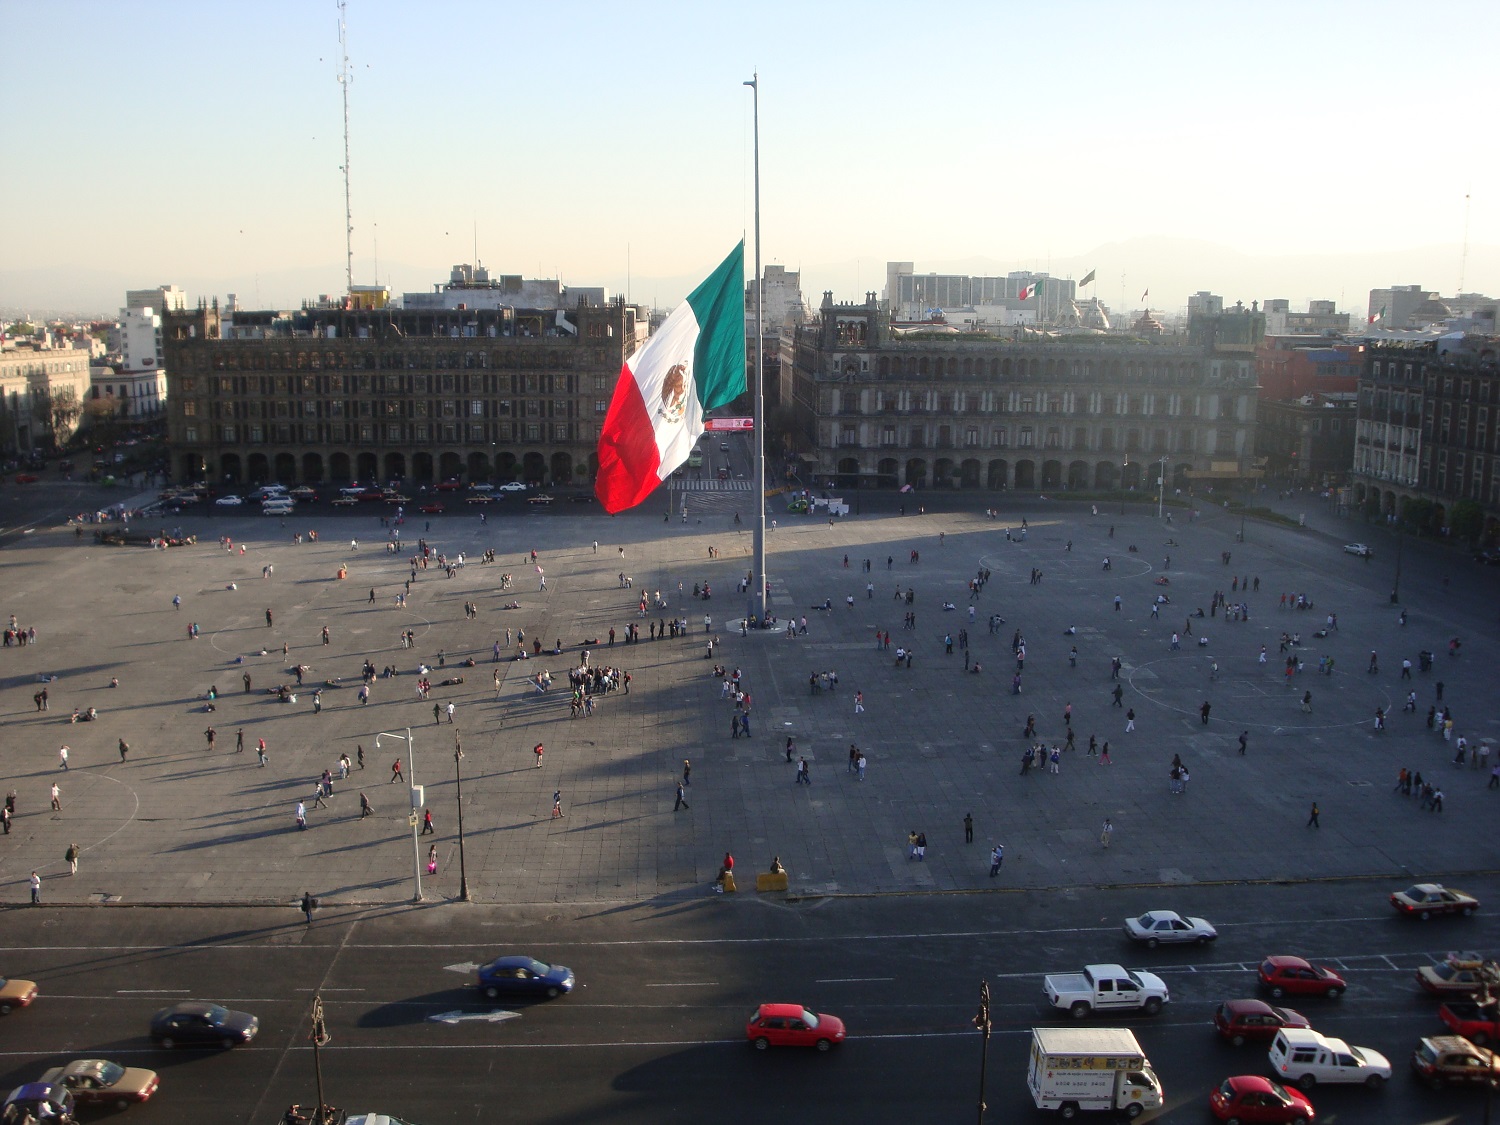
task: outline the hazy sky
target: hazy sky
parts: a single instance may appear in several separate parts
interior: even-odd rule
[[[986,258],[990,269],[1047,268],[1076,277],[1097,264],[1108,301],[1163,283],[1160,306],[1182,305],[1190,286],[1216,288],[1230,298],[1338,296],[1323,277],[1287,277],[1275,292],[1205,242],[1253,259],[1318,256],[1356,308],[1369,285],[1412,282],[1455,290],[1469,194],[1467,290],[1500,291],[1500,147],[1494,143],[1493,48],[1500,38],[1500,4],[1462,0],[1131,5],[1060,0],[976,3],[550,3],[348,0],[355,281],[385,280],[398,290],[427,289],[477,250],[491,270],[611,286],[639,301],[672,303],[751,226],[751,71],[760,72],[764,260],[804,268],[804,290],[851,298],[882,285],[886,259],[914,260],[921,271]],[[77,308],[114,309],[127,287],[176,282],[196,297],[235,290],[246,304],[283,305],[344,287],[343,145],[334,0],[151,0],[7,0],[0,100],[7,125],[7,173],[0,177],[0,304],[55,303],[59,283],[77,290]],[[1399,276],[1413,259],[1433,247],[1430,276]]]

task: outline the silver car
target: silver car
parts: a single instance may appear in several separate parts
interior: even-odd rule
[[[1193,917],[1185,918],[1172,911],[1148,911],[1138,917],[1127,919],[1124,924],[1124,932],[1131,940],[1144,943],[1149,949],[1163,943],[1188,943],[1205,944],[1218,938],[1217,931],[1206,919]]]

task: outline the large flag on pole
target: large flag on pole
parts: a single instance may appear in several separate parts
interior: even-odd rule
[[[1086,286],[1095,281],[1096,271],[1091,269],[1079,283],[1079,288]]]
[[[1021,288],[1018,299],[1023,301],[1031,299],[1035,295],[1041,291],[1042,282],[1039,280],[1028,283]]]
[[[599,469],[594,489],[607,512],[614,513],[640,504],[686,460],[704,429],[704,417],[709,410],[730,401],[746,390],[743,240],[710,276],[677,307],[639,353],[625,361],[604,421],[598,447]]]

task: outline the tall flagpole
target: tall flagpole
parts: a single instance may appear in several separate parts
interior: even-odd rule
[[[765,491],[765,448],[763,333],[763,285],[761,261],[758,105],[758,72],[754,72],[752,79],[743,83],[752,88],[754,112],[754,206],[755,282],[756,288],[754,398],[754,463],[752,473],[754,491],[754,510],[752,522],[753,543],[754,588],[751,603],[757,617],[764,623],[767,611]]]

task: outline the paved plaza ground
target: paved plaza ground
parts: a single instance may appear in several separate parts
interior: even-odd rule
[[[661,505],[616,518],[576,504],[536,513],[496,505],[485,524],[470,510],[430,517],[429,542],[469,563],[451,580],[431,566],[397,607],[410,551],[384,552],[385,529],[367,512],[169,516],[200,542],[168,551],[97,546],[52,518],[0,549],[1,612],[37,629],[37,644],[0,651],[3,788],[18,791],[14,831],[0,843],[3,897],[22,903],[32,869],[42,873],[45,902],[285,903],[309,888],[328,904],[402,902],[414,894],[406,789],[389,778],[399,755],[434,813],[440,872],[422,883],[428,898],[456,898],[459,878],[453,744],[462,737],[465,857],[471,894],[490,903],[649,901],[704,893],[726,848],[752,871],[781,856],[795,894],[876,893],[1475,872],[1497,868],[1489,771],[1452,766],[1453,747],[1424,725],[1439,681],[1470,744],[1497,736],[1495,573],[1415,543],[1404,548],[1406,626],[1389,603],[1392,551],[1366,562],[1339,549],[1361,533],[1315,512],[1306,529],[1241,521],[1218,509],[1166,526],[1143,504],[1127,512],[1002,497],[998,520],[983,514],[992,497],[940,497],[921,515],[912,497],[885,497],[838,523],[781,514],[769,536],[773,613],[809,619],[806,636],[738,631],[751,536],[731,522],[744,493],[695,495],[692,522],[660,521]],[[602,697],[592,718],[569,719],[567,669],[613,626],[621,641],[591,647],[592,660],[630,671],[632,691]],[[741,669],[753,702],[751,737],[731,739],[731,711],[705,657],[704,613],[723,642],[714,662]],[[1046,745],[1063,744],[1068,704],[1078,742],[1055,774],[1020,771],[1028,713]],[[564,647],[563,655],[491,664],[492,644],[510,628]],[[1437,779],[1446,797],[1440,814],[1391,793],[1402,765]],[[1197,617],[1176,652],[1169,637],[1216,589],[1249,606],[1249,622]],[[327,809],[311,807],[315,778],[361,745],[368,767],[337,786]],[[687,638],[623,645],[624,627],[678,614],[689,621]],[[263,689],[292,681],[301,662],[309,685],[337,678],[315,714],[310,690],[284,705]],[[1305,668],[1288,687],[1277,645],[1282,631],[1302,633]],[[436,663],[465,682],[416,698],[417,663]],[[969,675],[942,638],[963,628],[983,672]],[[401,673],[375,682],[369,707],[356,699],[363,661]],[[782,750],[789,735],[810,763],[812,785],[799,786]],[[966,580],[983,567],[993,574],[968,622]],[[1401,660],[1437,652],[1434,671],[1401,681]],[[1015,630],[1027,643],[1021,695],[1011,693]],[[1174,753],[1191,769],[1186,793],[1168,793]],[[672,807],[684,759],[693,762],[687,810]],[[640,593],[659,589],[670,609],[638,617]],[[863,783],[845,771],[851,741],[869,758]],[[838,690],[812,694],[809,673],[836,670]],[[1006,844],[1001,879],[988,879],[988,847]],[[908,859],[908,831],[929,837],[925,862]],[[536,695],[526,680],[543,667],[555,677],[550,694]],[[47,713],[32,704],[39,674],[52,675]],[[1122,707],[1112,707],[1110,660],[1121,658]],[[1110,742],[1112,765],[1085,753],[1089,735]],[[1310,596],[1310,612],[1279,609],[1282,592]],[[456,704],[455,724],[434,721],[432,702]],[[382,738],[411,726],[416,752]],[[72,709],[93,707],[98,722],[70,725]],[[911,668],[895,666],[895,645],[915,647]],[[1236,576],[1259,579],[1259,592],[1230,591]],[[1338,614],[1338,632],[1314,640],[1329,611]],[[79,874],[68,877],[64,851],[81,848]],[[418,517],[401,530],[410,546],[428,521]],[[548,581],[543,593],[527,553],[535,549]],[[308,830],[293,824],[298,799],[308,802]],[[892,651],[876,651],[875,630],[890,630]],[[1105,817],[1115,825],[1111,848],[1099,845]],[[973,813],[976,841],[964,844],[964,814]],[[269,766],[257,767],[256,739],[268,743]],[[703,581],[715,592],[706,604],[689,595]],[[1321,655],[1336,658],[1333,676],[1316,673]],[[1417,691],[1417,714],[1401,711],[1408,688]],[[61,786],[61,812],[48,810],[52,783]],[[376,814],[359,818],[361,790]],[[550,817],[554,789],[566,815]]]

